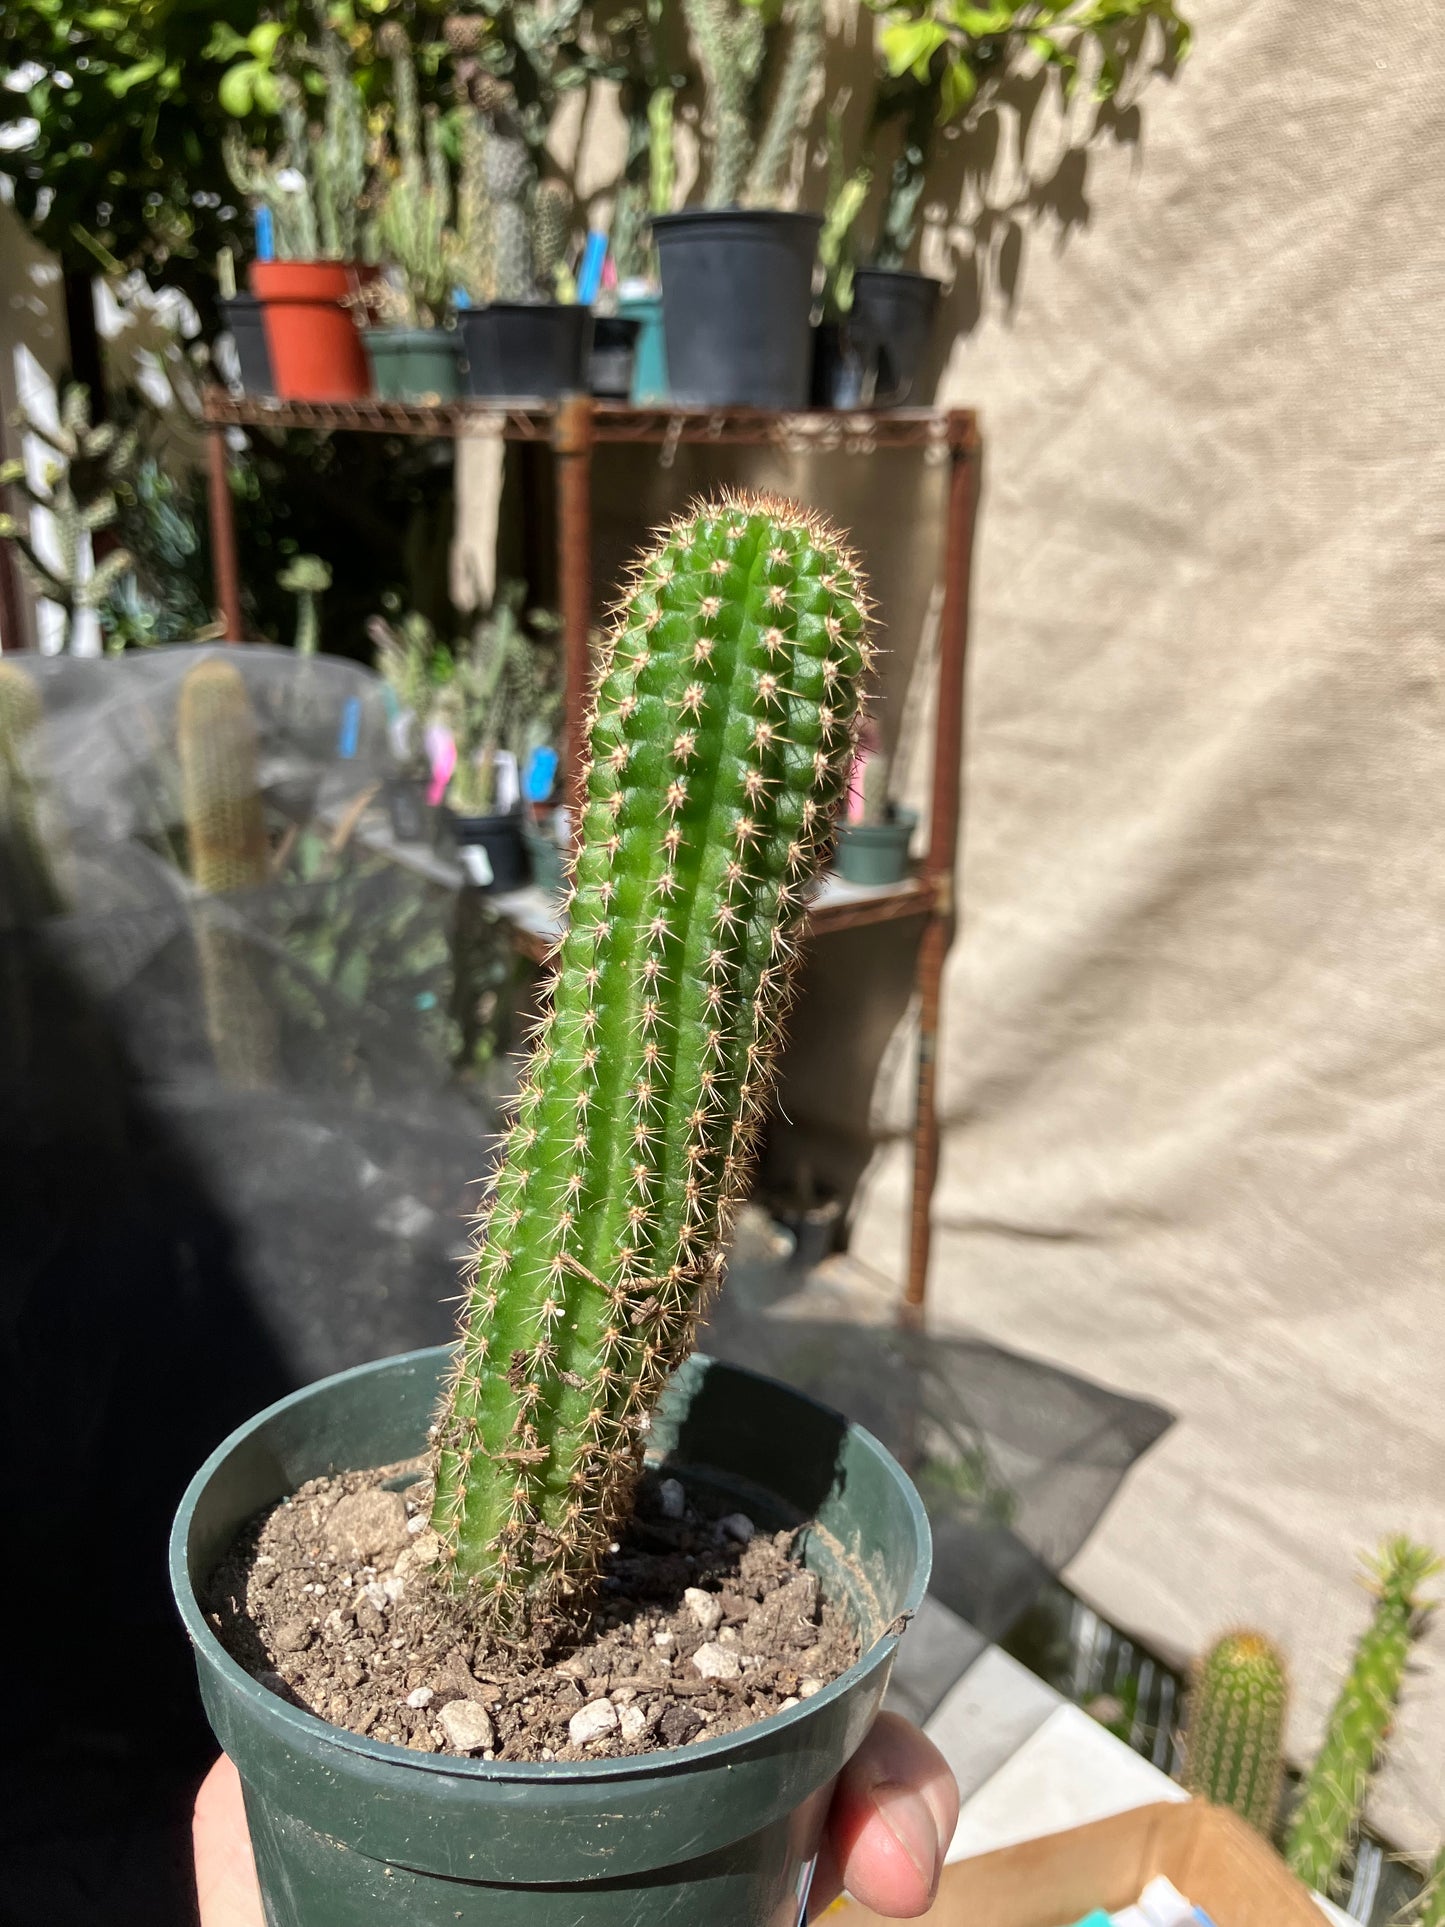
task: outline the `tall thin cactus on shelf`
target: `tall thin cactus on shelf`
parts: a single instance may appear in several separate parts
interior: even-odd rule
[[[505,1631],[584,1601],[637,1474],[643,1430],[670,1372],[688,1353],[750,1157],[772,1071],[804,904],[850,764],[868,660],[866,599],[855,561],[829,526],[784,501],[738,495],[694,509],[662,534],[637,568],[599,665],[567,934],[483,1218],[453,1377],[437,1422],[434,1522],[455,1580],[475,1584],[491,1623]]]
[[[132,555],[119,545],[96,561],[90,555],[93,537],[113,525],[119,512],[116,491],[128,481],[136,456],[136,435],[108,423],[92,424],[89,391],[83,384],[69,384],[61,395],[57,427],[52,428],[29,415],[21,418],[22,431],[42,441],[51,452],[41,486],[30,482],[24,461],[17,458],[0,465],[0,487],[14,487],[27,501],[31,514],[43,510],[50,519],[53,552],[47,555],[38,542],[33,518],[25,529],[13,515],[0,513],[0,537],[13,543],[23,574],[38,596],[61,611],[60,649],[70,650],[81,613],[99,611],[133,565]]]
[[[392,290],[404,326],[431,328],[441,323],[457,274],[457,240],[452,226],[454,203],[450,163],[444,149],[441,121],[435,105],[420,109],[416,69],[406,29],[397,21],[387,21],[380,30],[379,43],[391,61],[393,72],[394,152],[387,152],[381,165],[385,184],[375,222],[375,253],[397,270],[400,285]]]
[[[1343,1867],[1357,1837],[1369,1784],[1388,1740],[1412,1645],[1427,1609],[1420,1590],[1441,1567],[1434,1553],[1402,1536],[1388,1540],[1366,1567],[1366,1579],[1376,1598],[1371,1622],[1356,1647],[1353,1662],[1330,1716],[1322,1748],[1305,1781],[1286,1836],[1285,1856],[1291,1868],[1308,1886],[1327,1893]]]
[[[293,647],[298,656],[307,657],[315,655],[319,648],[321,599],[332,585],[333,575],[330,566],[320,557],[310,554],[298,554],[277,577],[277,586],[297,599],[297,616]]]
[[[182,683],[176,718],[181,802],[192,880],[204,898],[261,887],[269,877],[269,850],[260,787],[258,733],[254,711],[240,670],[220,657],[206,657],[189,670]],[[263,1088],[276,1082],[278,1049],[275,1016],[258,986],[245,939],[215,907],[203,901],[197,907],[195,927],[207,1028],[218,1072],[225,1083],[241,1089]]]
[[[758,127],[756,101],[768,45],[762,10],[744,0],[683,0],[683,12],[697,51],[707,97],[712,136],[712,162],[706,198],[708,206],[776,206],[798,136],[805,129],[808,99],[822,66],[825,39],[823,0],[793,0],[787,14],[788,40],[771,104]]]
[[[1278,1815],[1284,1770],[1284,1730],[1288,1704],[1288,1676],[1279,1650],[1264,1636],[1251,1630],[1228,1633],[1217,1641],[1196,1669],[1186,1721],[1184,1782],[1191,1792],[1237,1812],[1262,1835],[1271,1836]]]
[[[294,261],[328,260],[353,261],[360,257],[363,239],[363,199],[368,173],[365,105],[340,36],[329,27],[323,31],[318,58],[325,84],[325,108],[319,129],[308,124],[304,91],[294,75],[284,76],[280,83],[282,146],[274,158],[251,150],[238,126],[226,129],[222,155],[236,192],[271,210],[277,258]]]

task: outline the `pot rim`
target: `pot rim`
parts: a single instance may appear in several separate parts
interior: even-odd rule
[[[939,290],[943,289],[944,283],[940,277],[930,275],[920,270],[903,268],[893,269],[876,266],[860,266],[854,269],[854,282],[863,276],[885,277],[890,279],[911,280],[925,283]]]
[[[844,1673],[806,1701],[718,1738],[619,1759],[576,1762],[505,1762],[420,1753],[390,1742],[371,1740],[290,1704],[255,1678],[227,1652],[203,1612],[190,1576],[187,1544],[191,1519],[204,1490],[231,1454],[252,1431],[325,1389],[372,1372],[380,1365],[423,1366],[438,1362],[451,1346],[423,1347],[334,1373],[276,1401],[233,1430],[209,1455],[187,1486],[173,1521],[168,1549],[171,1588],[187,1634],[236,1691],[264,1697],[268,1719],[313,1744],[318,1738],[386,1768],[401,1767],[483,1782],[544,1784],[570,1780],[594,1783],[652,1776],[666,1760],[716,1762],[756,1744],[760,1736],[806,1721],[874,1669],[896,1648],[902,1632],[890,1629],[918,1613],[932,1572],[932,1536],[927,1514],[912,1481],[874,1434],[807,1394],[787,1385],[789,1394],[819,1412],[840,1420],[894,1471],[921,1548],[911,1585],[896,1618]],[[691,1359],[708,1365],[708,1355],[694,1352]],[[721,1361],[732,1371],[747,1372],[748,1368]]]
[[[724,219],[735,222],[741,219],[749,223],[795,223],[821,230],[824,216],[804,210],[751,207],[732,204],[718,207],[697,206],[649,216],[649,226],[654,230],[714,219]]]

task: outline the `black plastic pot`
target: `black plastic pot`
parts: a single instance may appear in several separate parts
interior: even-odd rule
[[[595,317],[588,373],[590,392],[597,398],[627,401],[631,393],[635,346],[642,324],[640,319],[614,315]]]
[[[591,310],[576,304],[542,303],[494,303],[487,307],[463,310],[459,317],[465,387],[469,395],[491,399],[557,399],[563,395],[585,391],[593,325]]]
[[[815,327],[811,402],[816,408],[853,409],[870,406],[875,389],[878,354],[876,343],[851,321],[824,322]]]
[[[275,391],[263,316],[264,304],[255,295],[239,292],[234,296],[221,299],[218,304],[235,345],[242,389],[245,394],[260,397],[271,397]]]
[[[812,1518],[823,1530],[805,1535],[804,1558],[865,1631],[863,1658],[819,1694],[740,1733],[639,1757],[574,1764],[516,1764],[420,1754],[338,1729],[274,1695],[221,1648],[204,1610],[204,1585],[238,1530],[259,1509],[328,1469],[385,1463],[421,1452],[450,1354],[442,1347],[347,1371],[280,1402],[230,1436],[190,1483],[170,1539],[172,1585],[196,1655],[206,1713],[241,1777],[269,1927],[639,1927],[792,1927],[801,1917],[833,1779],[862,1740],[882,1700],[898,1639],[891,1627],[920,1604],[928,1578],[931,1540],[920,1501],[900,1467],[871,1435],[788,1388],[697,1356],[679,1371],[655,1420],[649,1446],[688,1482],[748,1511],[765,1530]]]
[[[685,404],[803,409],[808,405],[812,371],[812,342],[809,315],[820,218],[810,214],[760,209],[702,209],[653,218],[661,274],[670,398]]]
[[[448,808],[446,818],[449,831],[462,856],[463,865],[471,882],[478,888],[505,891],[521,888],[530,880],[530,870],[520,816],[517,812],[476,816],[461,815]],[[477,853],[469,859],[468,850]]]
[[[397,777],[388,780],[385,789],[385,797],[392,834],[396,841],[406,843],[434,843],[436,812],[427,803],[427,786],[425,780],[413,777]]]
[[[877,385],[873,400],[876,406],[893,406],[910,400],[922,406],[932,398],[917,387],[941,290],[939,281],[912,271],[866,268],[855,271],[851,320],[876,344],[878,356]]]

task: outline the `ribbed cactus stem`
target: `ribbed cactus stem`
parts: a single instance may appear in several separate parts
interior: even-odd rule
[[[542,182],[535,193],[533,213],[533,260],[536,283],[541,293],[550,299],[556,291],[559,272],[564,268],[573,219],[573,199],[564,182],[554,179]]]
[[[495,261],[491,202],[486,180],[486,149],[488,134],[486,116],[466,102],[460,108],[460,149],[457,192],[457,228],[456,269],[458,281],[473,304],[485,304],[493,298],[495,283]]]
[[[794,0],[790,18],[791,34],[782,69],[746,185],[746,197],[750,205],[768,207],[777,205],[794,151],[806,126],[809,97],[822,73],[825,51],[823,0]]]
[[[1298,1878],[1322,1893],[1327,1891],[1340,1872],[1356,1840],[1368,1789],[1389,1735],[1412,1643],[1420,1629],[1424,1607],[1420,1589],[1440,1567],[1434,1553],[1402,1537],[1388,1541],[1367,1568],[1367,1578],[1377,1598],[1370,1625],[1357,1645],[1352,1665],[1331,1714],[1321,1750],[1302,1788],[1299,1803],[1286,1838],[1285,1857]]]
[[[751,94],[762,55],[762,16],[746,8],[736,9],[735,0],[683,0],[683,11],[697,51],[707,97],[713,144],[711,173],[706,197],[708,206],[727,206],[741,199],[753,150]]]
[[[670,1373],[686,1355],[744,1179],[777,1045],[803,903],[849,768],[868,653],[864,596],[855,563],[830,528],[788,503],[739,495],[693,511],[665,531],[639,565],[599,668],[568,932],[487,1206],[452,1381],[437,1426],[436,1524],[456,1576],[484,1588],[494,1623],[514,1627],[586,1596],[609,1536],[628,1504],[647,1420]]]
[[[491,249],[496,301],[513,302],[528,299],[533,289],[533,258],[530,204],[535,170],[524,139],[512,129],[494,124],[487,138],[483,159],[484,177],[491,210]]]
[[[671,212],[676,186],[675,135],[675,92],[669,85],[655,88],[649,97],[647,113],[649,133],[649,205],[652,214]]]
[[[1279,1650],[1261,1633],[1238,1630],[1219,1639],[1197,1668],[1187,1714],[1184,1782],[1192,1793],[1235,1811],[1260,1833],[1271,1837],[1278,1812],[1284,1768],[1283,1747],[1288,1701],[1288,1676]]]
[[[0,923],[29,924],[48,916],[62,914],[67,907],[47,852],[40,819],[39,793],[34,770],[34,758],[43,717],[42,698],[31,676],[20,666],[0,660]]]
[[[267,879],[269,858],[259,779],[259,754],[256,721],[245,683],[237,667],[221,658],[209,657],[194,665],[182,682],[177,711],[177,738],[182,806],[192,879],[200,890],[212,895],[259,886]]]

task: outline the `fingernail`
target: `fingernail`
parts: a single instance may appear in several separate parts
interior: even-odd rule
[[[885,1783],[872,1790],[871,1797],[880,1818],[897,1841],[931,1892],[938,1873],[938,1834],[934,1818],[924,1798],[912,1788],[897,1783]]]

